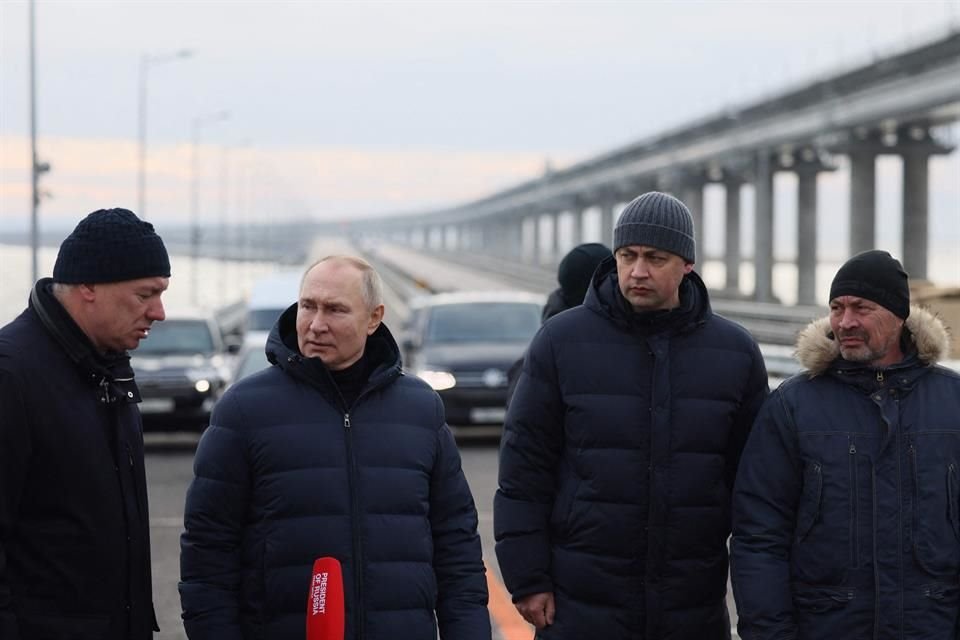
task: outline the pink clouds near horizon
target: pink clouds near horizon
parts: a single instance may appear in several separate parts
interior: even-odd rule
[[[229,209],[270,210],[273,216],[278,208],[292,217],[311,217],[322,220],[357,215],[377,215],[448,206],[478,198],[541,174],[548,158],[543,153],[508,151],[459,151],[444,149],[292,148],[259,148],[255,146],[227,146],[209,141],[198,146],[200,213],[217,216],[221,209],[221,199],[225,194]],[[51,172],[41,177],[41,188],[50,195],[40,206],[45,217],[73,223],[80,213],[106,206],[136,207],[137,147],[133,140],[45,137],[38,141],[38,159],[51,163]],[[148,150],[147,201],[149,216],[180,222],[187,222],[192,186],[192,146],[183,143],[172,145],[152,144]],[[0,136],[0,219],[22,218],[30,213],[29,139],[23,136]],[[549,155],[550,165],[569,164],[572,158],[565,154]]]

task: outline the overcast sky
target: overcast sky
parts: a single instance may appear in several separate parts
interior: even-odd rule
[[[148,78],[148,217],[167,223],[187,221],[190,203],[192,122],[224,109],[230,119],[200,126],[199,157],[201,213],[215,216],[223,193],[231,209],[245,207],[277,217],[310,216],[320,219],[407,211],[462,203],[538,175],[548,161],[558,168],[683,123],[928,40],[960,27],[960,1],[852,2],[439,2],[147,1],[36,1],[37,121],[39,156],[53,165],[42,186],[51,194],[40,206],[45,226],[72,225],[88,211],[105,206],[136,207],[138,71],[142,54],[157,56],[188,48],[192,57],[150,66]],[[28,3],[20,0],[0,0],[0,229],[25,228],[29,205]],[[960,165],[956,154],[932,161],[934,231],[958,232],[949,225],[960,204],[954,179]]]

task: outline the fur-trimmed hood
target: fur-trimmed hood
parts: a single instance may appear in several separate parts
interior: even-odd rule
[[[840,355],[839,343],[832,337],[829,317],[824,317],[810,323],[798,336],[795,354],[801,365],[813,376],[823,374]],[[950,335],[940,319],[924,308],[912,305],[905,326],[916,349],[919,360],[929,365],[934,364],[949,353]]]

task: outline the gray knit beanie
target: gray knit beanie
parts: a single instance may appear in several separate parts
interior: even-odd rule
[[[640,195],[628,204],[619,217],[614,230],[614,251],[626,245],[644,245],[671,252],[681,257],[689,263],[694,263],[696,253],[692,215],[687,207],[678,199],[670,195],[655,191]]]

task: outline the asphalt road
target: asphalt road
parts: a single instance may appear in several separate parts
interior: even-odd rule
[[[180,606],[177,585],[179,578],[179,537],[181,532],[185,493],[192,476],[192,461],[197,437],[189,434],[147,434],[147,453],[146,466],[150,501],[154,600],[161,629],[156,640],[186,640],[180,617]],[[495,596],[500,593],[499,608],[491,606],[495,640],[531,639],[532,635],[517,619],[510,620],[510,614],[514,614],[501,585],[494,552],[492,505],[497,473],[497,447],[495,439],[459,439],[464,471],[474,494],[479,516],[479,523],[484,559],[495,581],[491,586],[492,604],[497,601]],[[728,604],[733,612],[733,598],[728,596]]]

